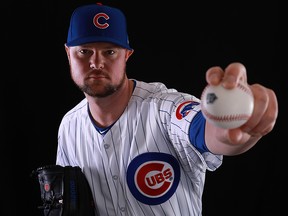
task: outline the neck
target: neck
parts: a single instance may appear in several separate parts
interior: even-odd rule
[[[103,98],[94,98],[86,95],[89,104],[89,108],[92,116],[97,126],[102,127],[107,127],[115,122],[121,115],[124,111],[131,97],[133,90],[133,86],[134,84],[132,80],[127,79],[121,89],[113,94],[107,97]]]

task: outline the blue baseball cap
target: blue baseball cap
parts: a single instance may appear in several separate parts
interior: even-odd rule
[[[130,46],[128,37],[127,30],[126,18],[122,11],[116,8],[108,6],[102,5],[101,3],[92,4],[81,6],[75,9],[71,17],[66,46],[74,46],[81,45],[86,43],[101,42],[106,42],[113,43],[122,47],[132,50]]]

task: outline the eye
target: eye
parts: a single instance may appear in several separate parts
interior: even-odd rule
[[[111,55],[115,54],[115,51],[113,50],[107,50],[106,53],[107,55]]]
[[[85,49],[80,49],[82,50],[77,51],[82,54],[86,54],[89,53],[89,50]]]

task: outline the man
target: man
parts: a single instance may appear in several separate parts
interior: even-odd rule
[[[278,115],[278,104],[274,91],[259,84],[249,85],[254,96],[254,108],[252,116],[243,126],[230,130],[216,127],[205,120],[201,111],[200,100],[191,94],[180,92],[174,89],[168,89],[163,83],[157,82],[150,83],[128,78],[126,72],[126,63],[134,52],[129,43],[125,16],[119,9],[99,4],[91,4],[78,7],[72,15],[65,48],[70,66],[71,77],[75,84],[84,94],[85,98],[64,116],[59,127],[57,159],[56,163],[63,166],[80,166],[90,185],[94,197],[96,209],[96,215],[150,215],[177,215],[186,216],[202,214],[202,196],[206,170],[215,171],[222,163],[223,155],[237,155],[245,152],[252,148],[262,137],[272,131]],[[206,74],[207,83],[213,85],[222,85],[228,89],[234,88],[239,82],[247,83],[246,67],[242,64],[234,61],[224,69],[216,66],[209,69]]]

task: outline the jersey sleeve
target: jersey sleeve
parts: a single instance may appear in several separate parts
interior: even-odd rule
[[[203,169],[207,169],[213,171],[217,169],[222,163],[223,155],[215,155],[210,152],[209,151],[206,146],[204,137],[205,133],[205,120],[202,115],[201,110],[200,100],[195,97],[187,95],[182,101],[176,102],[175,106],[171,114],[170,132],[171,130],[170,136],[174,146],[182,157],[194,162],[188,165],[192,166],[199,163],[199,168],[201,169],[200,163],[204,164]]]
[[[160,122],[163,127],[162,132],[166,131],[169,139],[182,162],[183,166],[187,167],[187,171],[190,173],[195,173],[192,175],[197,175],[198,171],[203,172],[207,169],[213,171],[217,169],[222,163],[223,155],[215,155],[208,151],[205,144],[204,135],[205,123],[203,117],[201,117],[201,103],[200,99],[190,94],[177,91],[176,89],[168,88],[162,83],[151,83],[149,84],[141,82],[137,82],[136,89],[142,92],[141,93],[135,92],[138,99],[146,98],[145,101],[155,105],[155,110],[158,110]]]

